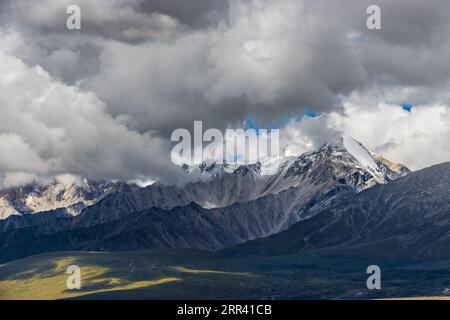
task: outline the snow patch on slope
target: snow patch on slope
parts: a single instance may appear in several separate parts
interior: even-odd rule
[[[375,178],[384,182],[384,178],[381,170],[367,149],[357,141],[350,137],[345,135],[342,137],[343,141],[343,145],[346,150],[366,169],[372,174]]]

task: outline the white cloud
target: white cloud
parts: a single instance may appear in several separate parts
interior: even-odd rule
[[[289,124],[282,132],[282,139],[289,143],[288,153],[299,153],[317,146],[336,135],[336,131],[344,131],[388,157],[416,168],[448,160],[448,107],[450,82],[448,58],[450,51],[448,36],[450,11],[447,0],[437,0],[430,4],[417,0],[379,0],[383,15],[381,32],[370,32],[365,28],[366,9],[371,0],[349,0],[344,3],[318,0],[231,0],[229,8],[215,12],[214,23],[193,24],[201,10],[189,10],[185,2],[133,0],[92,1],[87,0],[14,0],[10,17],[0,16],[0,107],[0,172],[41,175],[62,173],[143,181],[177,176],[170,162],[168,140],[173,129],[182,127],[190,129],[194,120],[203,120],[206,128],[239,128],[247,115],[258,119],[263,125],[301,114],[305,108],[323,113],[322,117]],[[65,27],[65,6],[73,3],[82,6],[82,32],[70,32]],[[417,106],[408,114],[395,104],[409,102]],[[173,16],[154,9],[155,4],[160,8],[177,7]],[[200,7],[205,7],[203,0],[194,2]]]
[[[165,161],[168,148],[164,146],[161,140],[148,134],[140,134],[130,130],[107,114],[105,104],[92,93],[80,91],[77,87],[68,86],[51,78],[41,67],[28,67],[21,60],[0,52],[0,103],[1,107],[0,128],[0,172],[12,173],[19,172],[34,174],[53,174],[68,173],[96,178],[116,178],[127,179],[131,177],[151,176],[157,178],[175,175],[175,168]]]
[[[417,170],[435,164],[450,161],[450,105],[428,105],[414,106],[410,113],[397,104],[380,103],[368,106],[354,103],[350,100],[344,103],[344,112],[325,114],[315,118],[304,118],[300,121],[291,123],[281,130],[282,145],[287,146],[287,151],[291,154],[299,154],[316,148],[340,134],[347,134],[360,141],[370,149],[393,161],[407,165],[410,169]]]
[[[4,176],[0,181],[0,186],[3,188],[11,188],[15,187],[22,186],[32,183],[36,178],[37,177],[33,174],[22,172],[11,172],[13,173],[8,173],[4,174]]]
[[[392,160],[403,163],[414,170],[450,160],[450,107],[446,105],[429,105],[415,106],[409,113],[397,105],[380,103],[370,108],[349,104],[345,106],[346,116],[334,115],[332,117],[336,127],[364,143],[374,151],[379,153]]]

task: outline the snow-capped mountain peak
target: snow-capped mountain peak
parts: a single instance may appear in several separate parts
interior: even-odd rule
[[[344,135],[342,138],[344,147],[364,168],[368,170],[372,173],[377,177],[382,175],[381,170],[376,163],[368,150],[360,143],[354,139],[348,136]]]
[[[240,233],[236,239],[251,239],[280,232],[299,220],[308,218],[348,197],[373,186],[394,180],[408,173],[408,169],[385,159],[371,152],[360,143],[350,137],[340,137],[334,141],[325,144],[318,149],[298,156],[283,156],[279,159],[267,159],[263,162],[249,165],[224,163],[220,164],[210,161],[197,166],[185,166],[184,170],[200,178],[181,186],[167,185],[159,183],[143,188],[136,187],[123,190],[116,184],[91,182],[86,180],[77,184],[62,184],[58,182],[45,186],[31,186],[0,192],[0,213],[4,219],[12,214],[26,214],[59,209],[64,210],[63,214],[78,215],[75,219],[77,227],[88,227],[116,220],[128,215],[152,208],[171,210],[184,207],[194,203],[206,210],[210,210],[225,223],[238,227]]]
[[[87,183],[75,185],[56,182],[48,186],[32,186],[0,193],[0,197],[10,208],[27,217],[14,217],[0,225],[5,230],[35,226],[36,235],[72,230],[71,236],[61,240],[65,248],[79,248],[79,239],[83,239],[83,247],[94,250],[119,249],[133,249],[171,247],[210,249],[215,250],[235,244],[281,232],[301,220],[308,219],[376,184],[389,182],[409,173],[408,169],[374,154],[357,141],[348,137],[341,137],[315,150],[298,156],[282,157],[279,163],[263,162],[250,165],[224,164],[206,162],[196,167],[192,166],[184,169],[202,178],[182,185],[165,185],[159,182],[144,188],[126,188],[117,192],[115,186]],[[74,217],[59,219],[62,211],[69,212],[74,207],[76,213],[83,211]],[[60,208],[65,208],[45,214],[26,215],[44,210]],[[264,175],[263,170],[273,169],[273,174]],[[77,233],[77,229],[92,230],[86,233]]]
[[[41,184],[34,182],[24,186],[4,189],[0,193],[0,220],[5,219],[12,215],[22,215],[55,210],[59,209],[63,209],[67,215],[77,215],[85,208],[95,203],[109,193],[121,190],[125,184],[102,181],[91,181],[87,179],[71,180],[55,178],[54,180]]]

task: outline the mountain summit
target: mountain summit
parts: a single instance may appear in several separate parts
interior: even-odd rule
[[[228,254],[253,255],[282,255],[287,253],[312,251],[316,254],[320,251],[351,256],[368,256],[374,258],[406,258],[438,260],[450,258],[450,204],[448,197],[450,186],[450,163],[444,163],[414,172],[403,178],[384,185],[377,186],[342,201],[333,207],[323,211],[311,218],[297,223],[286,231],[264,239],[260,239],[229,250]]]
[[[180,186],[172,186],[156,183],[145,188],[129,187],[118,188],[113,185],[103,188],[91,197],[82,192],[82,198],[93,202],[77,214],[73,216],[56,214],[52,212],[38,213],[15,216],[0,222],[0,241],[3,245],[4,259],[16,258],[18,254],[22,255],[46,251],[77,250],[109,251],[154,248],[196,248],[208,250],[216,250],[281,232],[300,221],[308,219],[329,208],[377,184],[386,184],[409,173],[406,167],[391,162],[371,152],[356,140],[348,137],[342,137],[330,143],[325,144],[317,150],[295,157],[285,157],[274,175],[261,174],[262,164],[247,165],[232,167],[220,166],[213,163],[200,165],[197,169],[202,172],[202,179]],[[56,197],[46,197],[53,207],[61,205],[66,191],[59,190]],[[80,203],[79,197],[69,197],[73,202]],[[25,199],[36,193],[27,192]]]
[[[262,173],[265,164],[238,165],[218,164],[211,162],[189,167],[189,171],[196,175],[201,174],[199,180],[180,186],[169,186],[158,183],[132,192],[112,194],[83,212],[81,216],[84,226],[110,221],[133,212],[144,210],[153,207],[169,210],[179,206],[186,206],[193,202],[206,209],[224,208],[238,204],[243,205],[257,200],[268,201],[268,196],[282,208],[276,212],[279,217],[273,220],[273,225],[268,232],[270,234],[286,228],[298,220],[309,216],[343,198],[371,187],[376,184],[383,184],[410,173],[406,167],[391,162],[369,151],[360,143],[350,137],[341,137],[332,142],[325,144],[317,150],[295,157],[284,157],[275,173],[270,175]],[[264,212],[268,209],[260,208]]]

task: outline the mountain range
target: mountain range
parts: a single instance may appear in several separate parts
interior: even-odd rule
[[[43,295],[52,298],[78,296],[82,298],[221,299],[285,299],[376,298],[418,296],[444,296],[449,294],[450,238],[450,162],[413,172],[372,152],[350,137],[340,137],[314,151],[295,157],[284,157],[276,170],[268,163],[237,165],[206,163],[196,166],[186,166],[185,170],[197,176],[198,180],[179,186],[156,183],[145,188],[118,182],[94,182],[87,180],[62,187],[58,181],[43,185],[36,184],[2,191],[2,198],[15,208],[15,213],[0,221],[0,262],[0,287],[9,288],[0,295],[26,298]],[[101,278],[85,279],[86,289],[76,294],[69,294],[61,284],[61,265],[73,263],[102,274]],[[366,289],[366,267],[375,264],[382,269],[382,291]],[[53,278],[56,287],[41,291]]]
[[[450,188],[450,163],[445,163],[411,173],[402,178],[384,185],[377,185],[350,198],[342,200],[339,204],[325,210],[313,217],[299,222],[286,231],[267,238],[258,240],[226,250],[227,255],[260,255],[287,254],[297,252],[330,252],[353,256],[379,258],[417,258],[433,261],[450,259],[450,202],[448,197]]]
[[[207,250],[218,250],[256,239],[273,235],[283,231],[300,221],[308,220],[321,212],[378,184],[387,184],[410,173],[406,167],[389,161],[370,151],[354,139],[344,136],[324,145],[317,150],[295,157],[283,157],[279,167],[271,174],[263,174],[269,164],[261,163],[250,165],[235,166],[212,163],[187,168],[200,174],[199,180],[180,186],[166,185],[159,183],[143,188],[122,183],[84,181],[80,184],[63,186],[55,181],[45,186],[34,185],[3,191],[1,200],[8,204],[1,213],[4,217],[14,209],[14,214],[0,221],[0,260],[6,261],[41,252],[75,250],[104,251],[133,250],[155,248],[193,248]]]

